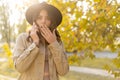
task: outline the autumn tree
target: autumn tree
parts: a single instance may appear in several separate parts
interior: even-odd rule
[[[1,41],[4,41],[8,43],[10,47],[10,43],[11,37],[10,38],[11,35],[11,29],[9,19],[9,15],[10,11],[8,11],[9,6],[8,5],[5,1],[1,1],[0,10],[0,31],[1,37],[2,35]]]
[[[120,4],[115,0],[110,1],[104,0],[70,0],[66,1],[56,0],[48,0],[49,2],[57,7],[61,10],[63,15],[63,19],[62,23],[59,28],[60,33],[61,31],[62,38],[65,44],[67,51],[71,52],[75,50],[79,51],[88,52],[93,52],[97,50],[103,50],[108,47],[111,51],[115,51],[120,47],[116,46],[119,44],[115,44],[116,41],[119,36],[120,18]],[[84,6],[85,8],[84,3],[86,3],[87,9],[88,10],[84,11]],[[83,5],[81,5],[82,3]]]

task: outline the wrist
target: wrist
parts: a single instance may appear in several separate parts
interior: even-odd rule
[[[35,43],[38,48],[39,46],[39,42],[35,41],[33,42]]]

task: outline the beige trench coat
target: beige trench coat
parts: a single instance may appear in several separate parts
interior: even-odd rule
[[[58,41],[51,43],[53,44],[49,44],[46,48],[46,49],[44,45],[40,45],[40,48],[36,47],[35,43],[31,43],[26,40],[26,39],[28,35],[27,33],[23,33],[21,34],[17,37],[16,44],[13,51],[13,59],[16,70],[21,74],[18,80],[43,80],[44,69],[45,51],[46,50],[47,50],[48,54],[49,66],[50,80],[59,80],[58,75],[65,75],[69,70],[69,66],[65,52],[63,46],[64,45],[57,42]]]

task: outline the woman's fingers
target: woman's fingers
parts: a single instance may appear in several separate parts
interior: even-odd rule
[[[35,41],[39,42],[39,38],[37,34],[37,33],[39,30],[37,26],[36,26],[34,22],[33,25],[30,31],[30,35],[33,41]]]
[[[51,34],[52,33],[46,25],[41,25],[40,28],[42,33],[47,36],[50,36]]]
[[[39,30],[36,24],[34,23],[36,22],[33,22],[32,31],[35,32],[39,32]]]
[[[55,29],[54,29],[52,33],[49,28],[45,25],[41,25],[40,28],[42,36],[46,39],[48,43],[52,43],[53,42],[56,40]]]

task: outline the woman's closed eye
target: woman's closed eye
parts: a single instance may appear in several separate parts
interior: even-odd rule
[[[37,19],[41,20],[42,18],[42,16],[38,16]]]
[[[42,20],[43,17],[42,16],[38,16],[37,18],[38,20]],[[46,20],[50,20],[50,17],[46,16],[45,18]]]
[[[50,17],[47,16],[46,19],[49,20],[50,20]]]

